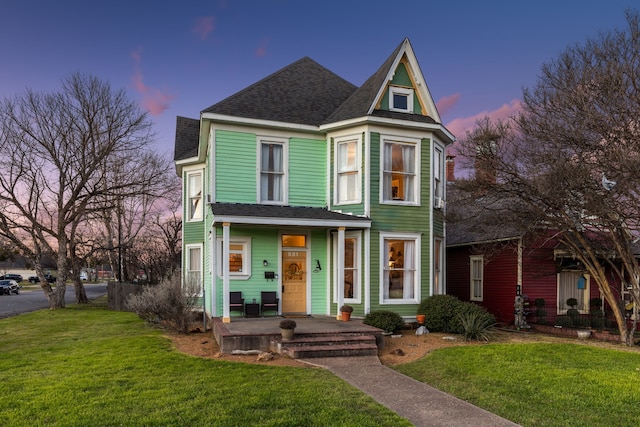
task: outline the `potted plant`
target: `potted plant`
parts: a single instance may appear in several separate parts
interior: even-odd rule
[[[280,323],[279,325],[281,334],[283,340],[289,340],[293,338],[294,334],[295,328],[297,325],[295,321],[291,319],[283,319]]]
[[[424,325],[424,324],[426,320],[426,312],[425,314],[422,310],[418,310],[417,314],[416,315],[416,320],[419,326],[420,325]]]
[[[349,305],[346,304],[340,307],[341,317],[342,321],[349,321],[350,319],[351,314],[353,310],[353,307]]]

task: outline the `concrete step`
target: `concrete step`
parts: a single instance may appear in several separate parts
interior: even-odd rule
[[[329,357],[354,356],[377,355],[378,348],[376,344],[376,337],[372,335],[352,334],[336,334],[334,335],[296,335],[292,340],[282,340],[280,336],[273,338],[271,342],[271,350],[275,352],[288,355],[293,358]]]

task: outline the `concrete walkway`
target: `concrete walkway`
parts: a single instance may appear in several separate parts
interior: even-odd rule
[[[483,427],[518,426],[514,423],[464,401],[404,375],[390,368],[383,366],[377,356],[367,356],[363,357],[338,357],[301,359],[304,363],[325,368],[370,396],[378,402],[405,418],[418,427],[429,426]]]

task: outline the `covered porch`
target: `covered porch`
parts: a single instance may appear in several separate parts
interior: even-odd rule
[[[255,318],[238,318],[234,317],[231,323],[223,322],[222,318],[212,318],[213,333],[222,353],[230,353],[236,350],[254,350],[267,351],[271,350],[274,342],[279,342],[280,338],[279,324],[283,317]],[[294,318],[296,324],[294,340],[321,341],[337,343],[347,337],[373,337],[376,345],[378,349],[383,345],[382,330],[365,324],[359,319],[352,319],[346,322],[337,320],[331,316],[307,316],[309,317]]]

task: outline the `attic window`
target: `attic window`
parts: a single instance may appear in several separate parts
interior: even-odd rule
[[[389,89],[389,109],[392,111],[404,112],[413,113],[413,89],[396,87],[391,86]]]

